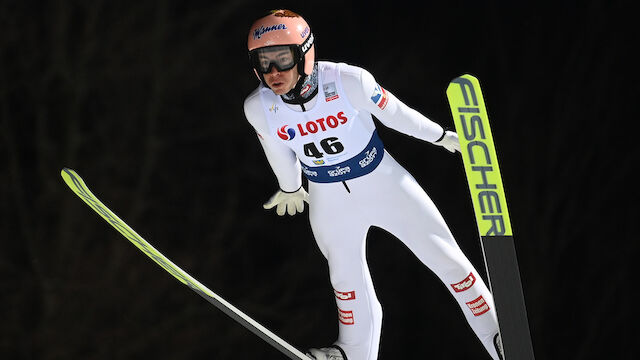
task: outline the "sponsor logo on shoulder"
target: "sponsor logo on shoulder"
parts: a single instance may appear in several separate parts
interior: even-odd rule
[[[377,83],[373,93],[371,97],[372,102],[375,104],[382,110],[385,108],[388,102],[388,96],[386,90],[379,85]]]

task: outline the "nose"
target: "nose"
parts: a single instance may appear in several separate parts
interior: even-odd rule
[[[280,73],[280,72],[275,65],[271,65],[271,69],[270,67],[268,74],[276,74]]]

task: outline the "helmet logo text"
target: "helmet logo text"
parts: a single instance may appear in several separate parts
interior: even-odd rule
[[[260,39],[262,35],[268,32],[274,31],[277,30],[286,30],[287,28],[285,24],[275,24],[277,25],[267,26],[268,27],[261,26],[253,31],[253,40]]]
[[[301,49],[303,53],[306,53],[310,48],[313,45],[314,37],[311,33],[301,46]]]

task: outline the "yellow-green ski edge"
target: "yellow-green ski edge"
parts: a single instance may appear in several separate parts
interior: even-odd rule
[[[172,262],[138,234],[99,200],[89,189],[81,177],[73,169],[65,168],[61,170],[61,176],[72,191],[114,228],[160,266],[181,282],[189,287],[212,304],[236,321],[290,358],[297,360],[311,360],[307,356],[263,326],[225,300],[209,289]]]

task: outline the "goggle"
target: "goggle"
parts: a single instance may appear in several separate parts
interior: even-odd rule
[[[275,46],[264,47],[252,50],[249,54],[252,65],[257,71],[263,74],[271,73],[273,66],[279,71],[286,71],[295,67],[301,58],[299,45],[277,45]]]

